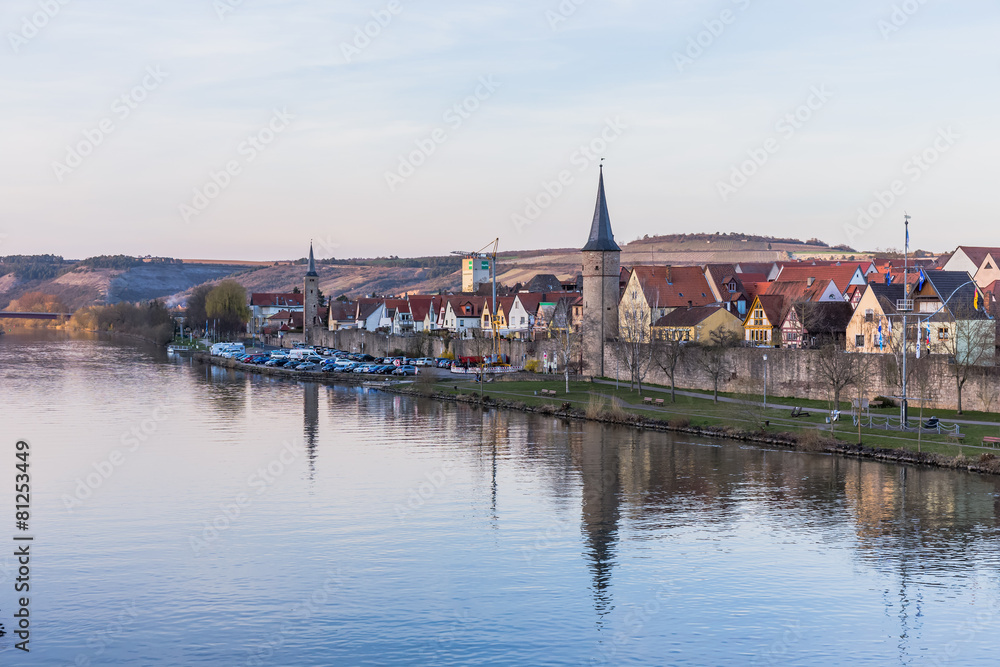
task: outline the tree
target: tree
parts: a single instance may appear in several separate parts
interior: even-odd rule
[[[15,312],[67,313],[69,309],[61,300],[58,296],[35,291],[23,294],[20,298],[11,302],[5,310]]]
[[[839,410],[841,392],[857,380],[857,355],[846,352],[843,347],[835,344],[829,344],[822,347],[814,358],[814,368],[816,375],[824,381],[831,390],[833,410]]]
[[[650,312],[634,288],[630,298],[622,299],[619,306],[619,331],[613,348],[618,359],[629,374],[631,389],[635,389],[637,384],[640,394],[642,383],[652,361],[652,356]]]
[[[963,388],[970,377],[973,369],[993,365],[995,356],[996,334],[995,322],[973,308],[972,304],[962,304],[952,308],[954,318],[947,322],[938,324],[944,338],[944,347],[949,357],[950,370],[955,383],[957,395],[957,414],[963,414]]]
[[[247,302],[246,290],[236,280],[224,280],[210,291],[206,298],[206,313],[208,318],[218,320],[218,330],[223,333],[232,334],[242,331],[250,317],[250,312]]]
[[[687,347],[683,341],[671,338],[653,340],[653,358],[655,363],[664,373],[670,381],[672,403],[676,402],[675,385],[675,378],[678,366],[686,354]]]
[[[562,359],[566,393],[569,393],[569,368],[575,349],[579,344],[579,335],[573,329],[570,319],[570,305],[568,299],[560,299],[549,322],[550,336],[558,340],[558,352]]]
[[[189,324],[193,329],[197,326],[205,325],[208,318],[206,307],[206,302],[208,295],[212,290],[214,286],[205,284],[195,288],[187,301],[186,317]]]
[[[713,387],[713,401],[718,404],[718,396],[719,386],[733,373],[733,367],[728,355],[729,350],[735,346],[739,339],[734,332],[718,329],[711,332],[709,342],[701,345],[695,358],[695,365],[711,380]]]
[[[294,294],[299,294],[301,293],[301,289],[297,286],[294,286],[292,292]]]

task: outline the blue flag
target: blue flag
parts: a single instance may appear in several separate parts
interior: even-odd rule
[[[887,285],[892,284],[892,278],[891,271],[889,270],[888,269],[885,275]]]
[[[919,269],[919,278],[918,282],[917,291],[921,291],[925,283],[926,278],[922,269]]]
[[[880,351],[883,349],[883,332],[882,325],[883,324],[879,323],[878,328],[878,343]]]

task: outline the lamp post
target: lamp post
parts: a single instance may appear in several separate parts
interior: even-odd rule
[[[768,359],[768,355],[764,353],[763,357],[764,365],[764,387],[763,398],[764,398],[763,405],[765,411],[767,408],[767,391],[768,371],[768,367],[767,363]]]

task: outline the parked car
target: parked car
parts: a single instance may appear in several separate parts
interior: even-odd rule
[[[299,364],[295,366],[295,370],[300,371],[309,371],[316,370],[320,367],[317,363],[313,362],[305,362]]]
[[[437,362],[437,368],[450,368],[453,362],[452,360],[448,359],[439,359]]]
[[[415,375],[417,371],[415,366],[411,365],[401,365],[392,372],[393,375],[398,375],[402,376]]]
[[[277,358],[272,358],[267,361],[264,364],[265,367],[278,367],[282,366],[286,363],[287,359]]]

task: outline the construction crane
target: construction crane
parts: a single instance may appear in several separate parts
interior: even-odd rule
[[[493,342],[493,355],[495,361],[499,359],[499,320],[497,316],[497,296],[496,273],[496,261],[498,252],[499,238],[497,238],[479,250],[471,252],[454,251],[450,254],[462,256],[464,258],[474,258],[489,259],[491,267],[492,289],[491,316],[491,327]],[[492,245],[492,253],[488,251]]]

